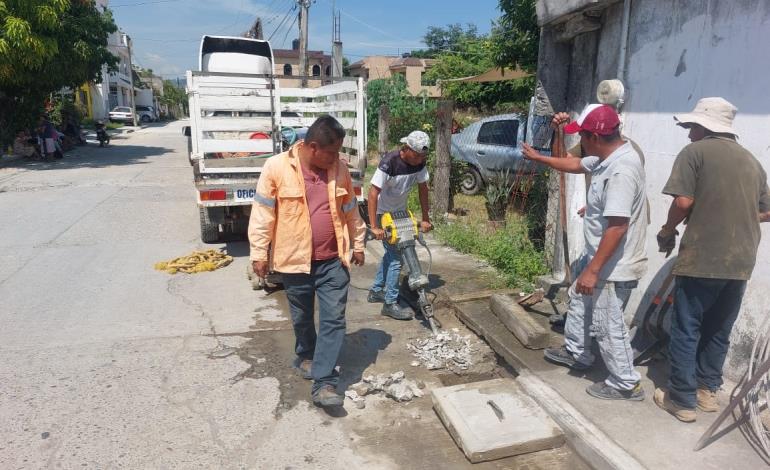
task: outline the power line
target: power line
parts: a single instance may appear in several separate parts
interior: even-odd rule
[[[291,14],[294,9],[293,5],[286,14],[282,20],[276,27],[271,35],[269,36],[268,40],[269,42],[276,33],[282,26]]]
[[[296,23],[298,16],[297,17],[295,14],[294,19],[287,29],[285,36],[281,43],[281,47],[284,47],[286,40],[293,27]]]

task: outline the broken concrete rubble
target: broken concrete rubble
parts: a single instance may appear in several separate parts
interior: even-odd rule
[[[470,335],[463,336],[459,334],[457,329],[453,329],[453,332],[442,331],[438,335],[412,340],[406,346],[412,353],[429,370],[443,369],[456,370],[466,370],[473,365],[472,354],[478,350],[472,343]]]
[[[355,403],[355,399],[350,396],[354,394],[360,398],[371,393],[384,392],[386,396],[400,402],[410,401],[415,397],[421,397],[424,395],[421,388],[418,383],[410,379],[406,379],[403,371],[399,371],[388,375],[388,374],[369,375],[363,378],[361,382],[351,385],[351,390],[346,392],[346,396],[349,396]]]

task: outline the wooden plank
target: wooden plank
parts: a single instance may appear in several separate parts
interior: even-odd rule
[[[273,149],[273,144],[272,139],[250,139],[236,140],[214,139],[203,139],[201,142],[200,151],[203,153],[214,153],[229,152],[236,153],[240,152],[251,153],[272,153]]]
[[[222,168],[245,167],[262,167],[267,159],[266,157],[260,156],[249,156],[247,157],[212,159],[205,159],[205,166],[208,168]]]
[[[202,88],[208,87],[237,88],[264,88],[268,86],[270,82],[267,78],[244,75],[231,75],[202,75],[188,76],[187,84],[190,90],[196,91]]]
[[[200,121],[200,131],[253,131],[272,132],[272,119],[269,117],[239,117],[217,116],[203,116]]]
[[[468,293],[449,295],[449,300],[454,303],[457,303],[471,301],[485,299],[495,294],[517,294],[519,289],[491,289],[489,290],[480,290]]]
[[[281,112],[315,113],[325,113],[345,111],[356,112],[356,101],[352,100],[347,100],[343,101],[315,102],[281,102]]]
[[[202,111],[208,110],[217,111],[257,111],[270,112],[272,109],[270,98],[253,96],[209,96],[201,95],[197,97],[198,105]]]
[[[310,127],[318,117],[313,116],[301,117],[286,117],[282,115],[280,121],[282,127]],[[356,119],[351,117],[335,117],[346,129],[352,129],[355,125]]]
[[[352,81],[346,81],[322,86],[315,88],[307,88],[289,87],[281,89],[281,96],[290,97],[315,98],[328,96],[332,96],[344,93],[358,92],[358,88],[356,82]]]
[[[564,434],[548,415],[533,399],[523,392],[520,386],[509,377],[439,388],[432,391],[434,408],[456,442],[472,463],[492,460],[559,447],[565,443]]]
[[[519,341],[526,347],[532,349],[542,349],[548,346],[550,337],[549,332],[532,319],[529,313],[512,298],[506,295],[494,294],[489,299],[491,309],[510,332],[514,334]]]
[[[253,96],[268,97],[272,96],[271,90],[265,88],[243,87],[245,88],[225,87],[201,87],[197,90],[200,96]]]

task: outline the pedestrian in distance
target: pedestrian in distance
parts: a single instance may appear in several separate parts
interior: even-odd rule
[[[584,230],[586,265],[570,288],[572,301],[583,301],[582,308],[571,310],[565,322],[565,343],[562,347],[546,349],[544,356],[548,360],[575,370],[587,370],[594,361],[591,345],[595,337],[609,374],[606,380],[589,386],[586,391],[592,396],[602,399],[641,401],[644,397],[640,374],[634,369],[632,351],[624,318],[624,312],[632,291],[646,271],[645,235],[647,224],[647,211],[644,170],[639,156],[631,144],[621,138],[619,117],[614,109],[607,105],[590,104],[586,107],[576,121],[565,126],[564,131],[569,134],[579,133],[585,157],[550,158],[540,154],[527,144],[522,145],[525,158],[544,164],[556,170],[572,173],[587,173],[591,175],[584,217]],[[568,115],[561,113],[556,115],[558,125],[568,121]]]
[[[38,126],[38,131],[42,140],[41,145],[41,153],[44,161],[49,161],[55,158],[61,158],[62,154],[58,151],[56,143],[59,138],[59,134],[55,127],[46,115],[41,115]]]
[[[659,250],[669,256],[676,246],[677,226],[685,220],[686,225],[673,270],[675,277],[674,297],[669,346],[671,369],[667,390],[657,388],[653,398],[656,404],[683,422],[696,421],[696,409],[705,412],[718,412],[717,392],[722,384],[722,369],[729,346],[729,338],[734,323],[738,316],[743,296],[754,267],[761,234],[759,222],[770,222],[770,197],[766,173],[757,159],[739,143],[732,123],[738,109],[723,98],[711,97],[699,100],[692,112],[673,116],[678,125],[689,130],[690,143],[676,156],[670,176],[662,192],[673,197],[666,221],[657,236]]]
[[[267,159],[258,182],[249,222],[250,258],[255,274],[264,279],[267,275],[272,261],[272,270],[281,274],[289,305],[295,336],[295,367],[304,379],[313,379],[311,399],[318,406],[342,406],[344,397],[336,391],[339,379],[336,367],[345,336],[346,323],[345,318],[351,263],[360,266],[364,264],[365,225],[357,210],[357,201],[347,167],[338,157],[346,133],[341,124],[331,116],[322,116],[311,125],[304,140],[295,144],[287,151]],[[318,298],[319,327],[317,332],[314,323],[314,309]]]
[[[371,235],[378,240],[383,240],[384,255],[376,271],[374,282],[369,291],[367,299],[371,303],[384,303],[380,314],[399,320],[410,320],[413,316],[410,310],[401,307],[398,302],[399,292],[399,277],[401,270],[401,258],[396,246],[384,240],[385,234],[381,221],[382,216],[387,212],[406,211],[409,192],[417,185],[422,214],[419,229],[425,233],[433,229],[429,214],[429,192],[428,185],[429,175],[426,165],[426,161],[430,146],[430,137],[423,131],[413,131],[408,136],[401,139],[402,148],[384,154],[372,178],[368,198],[368,206]]]

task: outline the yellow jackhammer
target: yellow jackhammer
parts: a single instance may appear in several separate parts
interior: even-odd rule
[[[418,223],[410,210],[383,213],[381,224],[385,234],[385,242],[395,246],[402,259],[402,266],[406,266],[407,276],[407,282],[409,289],[417,295],[417,304],[420,311],[429,324],[434,334],[438,333],[441,325],[434,316],[432,303],[427,300],[426,288],[429,284],[429,275],[432,262],[432,255],[418,227]],[[423,273],[420,262],[416,253],[416,246],[418,242],[428,251],[429,263],[427,272]]]

